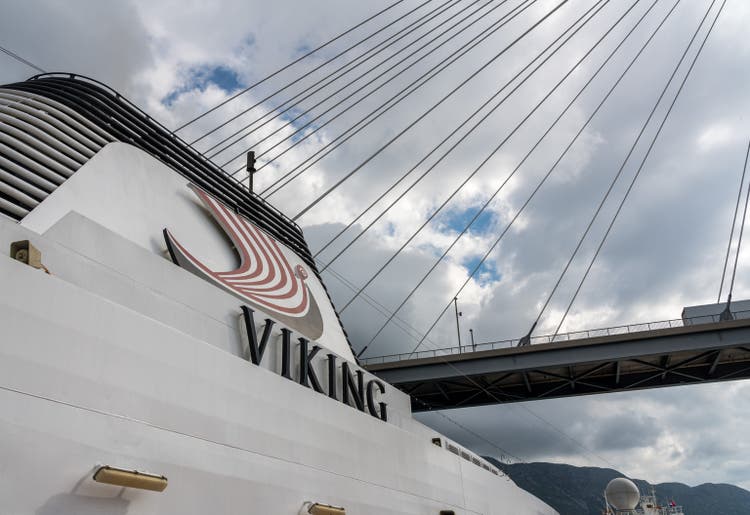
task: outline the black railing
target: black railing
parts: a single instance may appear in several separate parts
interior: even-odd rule
[[[125,142],[144,150],[246,217],[297,253],[309,265],[315,270],[315,265],[300,228],[297,224],[263,199],[242,186],[235,178],[226,173],[180,138],[115,91],[94,79],[74,74],[49,73],[35,76],[27,81],[8,85],[4,87],[35,93],[54,100],[73,109],[96,125],[104,128],[119,141]]]

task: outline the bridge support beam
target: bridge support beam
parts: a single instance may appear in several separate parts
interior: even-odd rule
[[[405,360],[369,365],[368,369],[390,383],[413,394],[413,410],[419,411],[532,400],[728,380],[750,378],[750,319],[741,319],[714,323],[511,348]]]

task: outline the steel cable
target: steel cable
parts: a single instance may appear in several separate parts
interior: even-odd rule
[[[294,167],[263,190],[261,194],[267,198],[275,194],[332,152],[412,94],[467,53],[480,44],[523,12],[538,0],[522,0],[521,3],[494,23],[467,42],[445,59],[429,70],[365,116],[362,120],[345,131],[312,155]],[[293,145],[263,165],[265,167],[292,148]],[[377,153],[369,158],[374,158]],[[371,115],[372,119],[367,120]]]
[[[581,127],[538,184],[523,204],[479,261],[474,266],[464,282],[451,298],[459,296],[486,261],[505,235],[524,211],[539,190],[553,172],[607,101],[614,91],[637,61],[674,10],[681,0],[677,0],[673,6],[616,81]],[[453,301],[451,300],[438,315],[424,334],[426,338],[450,307]],[[422,345],[421,341],[410,353],[411,356]]]
[[[318,115],[298,127],[293,127],[294,131],[260,153],[255,157],[260,158],[264,156],[287,140],[292,140],[292,144],[283,152],[262,165],[257,171],[262,169],[292,148],[297,146],[360,103],[402,74],[410,70],[418,63],[423,60],[476,23],[491,12],[499,8],[509,0],[504,0],[500,3],[432,49],[409,64],[374,88],[366,92],[348,106],[332,117],[297,139],[295,137],[320,118],[363,90],[440,38],[494,1],[488,0],[485,3],[403,58],[360,87],[353,91]],[[299,114],[256,142],[254,146],[261,144],[326,102],[361,78],[371,73],[377,66],[349,82],[314,105]],[[222,169],[244,155],[248,147],[222,164]],[[444,21],[413,42],[409,46],[451,20],[452,18]],[[409,47],[407,46],[382,61],[378,66],[395,57]],[[238,143],[251,134],[247,133],[231,145]],[[279,116],[292,107],[290,107],[277,114],[274,118]],[[239,173],[243,168],[236,170],[232,175]],[[484,0],[477,0],[470,5],[478,3]],[[228,146],[221,150],[227,150]],[[263,124],[270,122],[273,118]]]
[[[631,6],[602,37],[555,85],[514,128],[490,153],[438,207],[384,264],[370,278],[362,287],[361,291],[368,287],[416,237],[442,210],[485,165],[499,150],[531,117],[564,82],[583,61],[622,20],[637,4],[641,0],[636,0]],[[339,311],[341,313],[350,306],[358,295],[354,295]],[[515,171],[504,180],[501,189],[513,176]],[[554,54],[550,54],[539,66],[543,65]],[[511,94],[520,87],[522,83],[513,90]]]
[[[748,206],[748,200],[750,200],[750,184],[749,184],[744,206],[737,248],[730,285],[728,297],[728,304],[731,302],[732,294],[740,251],[744,229]],[[746,154],[743,170],[743,179],[747,170],[748,156],[750,156],[750,142]],[[731,238],[730,243],[731,245]]]
[[[354,60],[346,63],[332,72],[322,80],[308,86],[280,104],[270,109],[260,116],[230,134],[203,152],[207,154],[254,125],[258,122],[267,118],[263,123],[249,130],[233,142],[216,151],[207,157],[211,158],[217,155],[256,132],[275,119],[298,106],[301,102],[315,95],[365,63],[391,47],[401,40],[457,5],[464,0],[447,0],[432,11],[426,14],[361,54]],[[384,60],[376,64],[338,90],[337,93],[371,72],[393,57],[389,56]],[[241,116],[263,103],[264,99],[241,112]],[[409,43],[396,53],[401,52],[420,39],[426,35],[424,35]],[[482,0],[474,0],[475,3]],[[280,111],[283,106],[287,107]],[[442,23],[447,23],[449,19]],[[367,54],[371,54],[363,59]]]
[[[210,158],[232,147],[286,113],[298,107],[301,103],[329,86],[348,73],[386,50],[400,40],[431,22],[449,9],[456,6],[462,0],[457,0],[449,5],[447,1],[439,7],[447,6],[442,11],[436,12],[430,16],[430,18],[381,48],[367,58],[340,75],[329,80],[321,85],[315,84],[295,95],[234,132],[207,150],[209,152],[238,135],[240,136],[212,154]],[[265,136],[262,140],[255,142],[255,147],[278,132],[285,127],[289,126],[364,77],[372,73],[386,63],[453,19],[453,15],[449,15],[446,19],[441,22],[405,45],[376,64],[372,66],[311,107],[307,108],[299,114],[295,114],[293,119],[288,121],[281,127],[276,128],[273,133]],[[269,118],[259,125],[242,134],[241,133],[266,117]],[[244,154],[244,150],[221,166],[223,167]],[[470,6],[478,3],[483,0],[473,0]],[[387,73],[393,68],[379,74]],[[282,111],[280,108],[288,104]],[[494,0],[488,0],[486,5]],[[296,129],[295,133],[300,131]]]
[[[423,335],[407,321],[397,316],[394,316],[395,324],[400,329],[410,338],[416,341]],[[371,296],[363,293],[362,298],[368,304],[377,312],[385,317],[393,314],[388,308]],[[351,291],[356,291],[357,287],[353,282],[331,268],[326,270],[333,277]]]
[[[216,105],[200,115],[186,122],[173,131],[175,133],[183,129],[199,120],[237,98],[248,91],[272,78],[282,72],[286,70],[334,42],[403,2],[405,0],[398,0],[344,32],[313,49],[291,62],[252,84]],[[353,48],[375,35],[373,34],[365,39],[348,48],[333,59],[339,57]],[[428,0],[418,6],[419,8],[433,0]],[[408,14],[414,11],[410,11]]]
[[[382,146],[371,156],[353,170],[349,172],[303,209],[291,219],[295,221],[306,213],[373,159],[377,155],[431,113],[455,93],[485,69],[519,41],[531,32],[569,1],[570,0],[562,0],[551,10],[514,40],[507,46],[477,70],[471,74],[452,90],[395,136]]]
[[[316,258],[320,254],[342,235],[373,207],[392,191],[446,142],[453,136],[488,105],[560,40],[584,18],[601,4],[602,0],[597,2],[536,56],[472,113],[457,127],[452,131],[426,155],[403,175],[364,210],[315,253]],[[334,257],[329,260],[327,266],[335,261],[345,252],[394,206],[398,202],[423,179],[467,137],[475,130],[537,71],[544,64],[576,33],[584,26],[582,25],[547,57],[505,96],[484,115],[456,142],[446,151],[424,172],[402,192],[373,220],[338,252]],[[478,168],[474,173],[479,172]]]
[[[579,98],[640,25],[660,0],[654,1],[620,42],[579,91],[526,154],[512,172],[511,176],[518,171]],[[428,270],[404,299],[393,311],[393,317],[406,304],[452,249],[487,208],[496,197],[507,182],[506,179],[486,201],[443,253]],[[358,358],[370,344],[371,345],[391,321],[387,320],[374,335],[358,355]],[[656,30],[658,31],[680,1],[678,0]],[[544,183],[549,174],[546,175],[540,185]],[[532,197],[538,189],[537,187]]]
[[[686,83],[726,3],[724,0],[721,5],[686,73],[647,150],[627,189],[598,246],[561,319],[554,334],[558,333],[579,293],[614,224],[637,180],[644,166]],[[627,157],[627,161],[650,120],[687,54],[714,5],[717,0],[712,0],[710,5],[689,43],[669,81],[665,87],[647,121]]]
[[[741,181],[739,186],[735,209],[730,230],[730,234],[720,282],[720,287],[717,299],[717,303],[721,302],[721,296],[725,279],[730,253],[737,216],[744,184],[745,175],[747,167],[747,156],[746,154],[745,163],[741,177]],[[750,152],[750,143],[748,147],[748,152]]]
[[[224,121],[218,125],[190,143],[192,145],[212,134],[241,117],[256,107],[257,107],[311,75],[318,70],[324,67],[345,54],[348,50],[388,28],[394,23],[391,24],[377,31],[358,43],[324,62],[293,81],[272,92],[260,100]],[[335,70],[321,79],[324,80],[355,63],[364,56],[371,52],[384,42],[382,42],[372,48],[367,50],[349,62],[345,63]],[[399,21],[432,0],[426,0],[425,2],[402,16],[395,21]],[[346,70],[334,80],[335,80],[346,74],[351,70]],[[446,0],[445,4],[454,0]],[[315,86],[315,84],[307,87],[307,89]],[[389,36],[385,41],[391,38]]]
[[[47,73],[45,70],[25,59],[19,55],[1,46],[0,47],[0,51],[17,61],[32,68],[41,73]]]

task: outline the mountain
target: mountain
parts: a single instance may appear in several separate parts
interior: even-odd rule
[[[610,480],[625,475],[615,470],[591,467],[577,467],[563,464],[541,463],[532,463],[504,464],[490,457],[485,458],[505,472],[517,485],[538,497],[554,508],[562,515],[601,515],[603,507],[603,491]],[[672,499],[683,506],[686,515],[750,515],[750,492],[739,487],[727,484],[704,484],[694,487],[679,483],[663,483],[653,485],[660,500]],[[633,479],[642,493],[649,492],[652,485],[642,480]]]

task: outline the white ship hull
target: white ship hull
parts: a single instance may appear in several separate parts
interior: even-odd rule
[[[189,243],[208,241],[227,243],[186,188],[180,193],[186,181],[158,160],[127,144],[109,144],[19,223],[0,215],[0,242],[6,250],[13,241],[29,240],[40,250],[49,274],[6,257],[0,257],[0,323],[4,332],[0,349],[0,512],[10,514],[156,514],[203,515],[211,513],[298,514],[306,501],[344,507],[349,514],[434,514],[447,510],[460,514],[547,515],[556,512],[503,476],[432,443],[440,435],[411,418],[408,397],[388,385],[388,421],[383,421],[277,374],[278,352],[271,352],[262,367],[249,363],[241,335],[238,298],[175,265],[165,256],[160,230],[168,226]],[[91,476],[99,465],[147,471],[168,477],[168,488],[162,493],[96,483]],[[231,262],[230,248],[201,256],[217,264]],[[346,357],[336,338],[328,338],[329,350]]]

